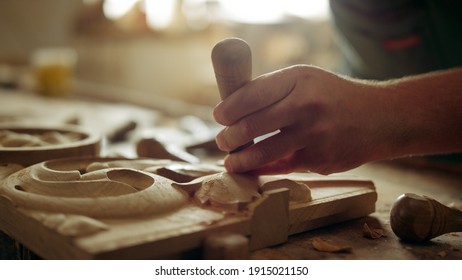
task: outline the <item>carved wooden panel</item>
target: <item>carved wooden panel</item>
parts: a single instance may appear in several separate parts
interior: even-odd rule
[[[55,259],[132,258],[157,258],[201,247],[206,237],[221,232],[232,232],[248,237],[250,251],[284,242],[290,234],[366,215],[375,211],[376,192],[372,182],[345,178],[329,179],[311,174],[300,173],[283,176],[263,176],[259,177],[226,173],[221,166],[201,164],[194,165],[166,160],[90,158],[77,158],[45,161],[26,168],[16,164],[0,166],[0,229],[24,244],[42,257]]]
[[[101,135],[92,131],[79,127],[70,125],[48,126],[38,126],[14,124],[2,124],[0,127],[0,163],[15,163],[27,166],[47,160],[67,157],[88,156],[99,156]]]

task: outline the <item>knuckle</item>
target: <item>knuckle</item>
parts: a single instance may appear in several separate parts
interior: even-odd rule
[[[228,125],[232,124],[232,120],[230,110],[229,110],[225,107],[221,107],[223,108],[217,109],[214,112],[214,117],[217,122],[222,125],[228,126]]]
[[[221,109],[215,108],[212,113],[213,115],[213,117],[217,123],[224,125],[225,125],[226,121],[226,117],[223,114]]]
[[[261,166],[271,161],[272,156],[274,152],[269,148],[267,147],[262,147],[255,151],[255,152],[252,156],[252,160],[256,166]]]
[[[255,135],[256,137],[256,133],[258,130],[258,125],[256,121],[252,118],[248,117],[249,118],[242,119],[240,122],[240,133],[242,137],[243,138],[249,140],[254,138]]]
[[[214,119],[220,124],[226,126],[228,126],[232,124],[236,121],[235,119],[234,112],[235,110],[227,104],[230,104],[223,101],[214,108],[212,112]]]
[[[223,151],[230,151],[231,149],[229,145],[228,140],[225,134],[226,134],[226,127],[225,129],[218,133],[216,137],[216,143],[219,149]]]
[[[254,100],[264,100],[268,97],[265,88],[264,89],[263,84],[258,84],[253,88],[252,95],[254,95]]]

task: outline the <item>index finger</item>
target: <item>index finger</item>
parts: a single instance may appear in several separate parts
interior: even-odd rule
[[[213,111],[213,115],[216,121],[222,125],[229,126],[242,118],[278,102],[286,97],[292,90],[295,86],[296,82],[296,76],[290,74],[289,68],[285,68],[271,73],[260,76],[249,82],[240,88],[217,105]]]

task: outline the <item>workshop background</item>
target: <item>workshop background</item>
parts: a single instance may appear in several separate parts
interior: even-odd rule
[[[210,56],[214,44],[227,37],[239,37],[248,42],[252,50],[253,77],[294,64],[311,64],[341,73],[344,65],[330,14],[328,0],[309,1],[305,0],[132,0],[1,0],[0,5],[0,125],[6,125],[11,122],[25,124],[79,125],[102,134],[101,156],[137,157],[141,154],[137,147],[145,139],[171,153],[191,162],[198,162],[188,153],[190,147],[214,150],[214,137],[221,127],[212,119],[211,110],[220,100]],[[446,234],[422,245],[401,242],[390,228],[390,210],[397,197],[404,193],[415,193],[432,197],[451,207],[461,209],[462,161],[454,154],[455,158],[417,157],[367,164],[345,174],[366,179],[374,183],[378,195],[374,213],[366,217],[291,236],[287,244],[252,252],[251,259],[462,259],[461,233]],[[32,258],[37,257],[21,244],[0,231],[0,258]],[[340,254],[315,250],[312,243],[319,237],[335,244],[346,244],[349,250]],[[368,224],[384,231],[376,238],[364,237],[363,228]],[[206,155],[209,160],[223,160],[224,154]],[[195,156],[201,159],[202,154],[198,152]]]
[[[157,107],[155,96],[174,98],[201,105],[214,106],[219,98],[210,58],[210,50],[216,42],[226,37],[235,36],[246,40],[253,49],[253,77],[288,65],[302,63],[313,64],[329,69],[338,68],[340,58],[336,45],[333,29],[329,19],[328,1],[303,1],[297,0],[279,1],[187,0],[70,0],[17,1],[7,0],[0,3],[0,84],[7,85],[13,83],[30,88],[34,86],[33,75],[29,72],[44,49],[69,48],[75,51],[74,71],[75,87],[72,93],[124,101]]]

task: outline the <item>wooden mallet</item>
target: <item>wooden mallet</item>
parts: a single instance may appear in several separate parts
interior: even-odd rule
[[[415,242],[424,242],[446,233],[462,231],[462,211],[448,207],[431,198],[414,194],[407,193],[400,196],[393,205],[390,214],[390,221],[392,229],[396,235],[404,241]]]
[[[227,38],[217,43],[212,50],[211,56],[217,83],[221,99],[223,100],[251,80],[252,72],[252,56],[250,47],[244,40],[236,38]],[[231,153],[237,152],[252,145],[254,141],[252,141],[230,152]]]

